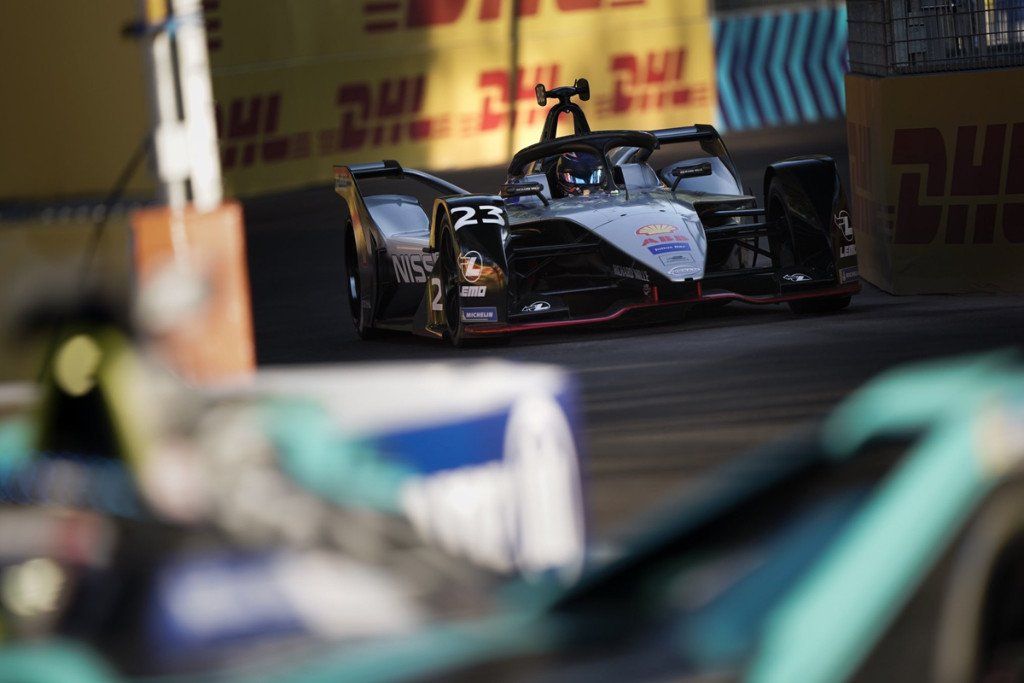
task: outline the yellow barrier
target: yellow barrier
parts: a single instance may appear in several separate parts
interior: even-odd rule
[[[505,164],[513,150],[537,140],[543,116],[531,90],[535,83],[566,84],[581,76],[590,79],[595,98],[585,106],[594,128],[650,128],[712,121],[715,98],[712,42],[705,0],[395,0],[247,0],[243,2],[205,1],[205,6],[227,192],[244,195],[328,181],[331,163],[397,158],[407,165],[441,169]],[[140,46],[120,36],[121,27],[137,15],[134,0],[97,3],[54,1],[4,3],[0,21],[14,28],[0,45],[0,60],[5,66],[5,101],[11,102],[0,136],[5,162],[0,169],[0,200],[47,200],[58,197],[102,195],[107,192],[149,125]],[[140,172],[128,191],[151,192],[152,182]],[[520,14],[513,23],[513,4],[518,4]]]
[[[847,110],[853,209],[862,277],[888,291],[901,294],[933,292],[1024,291],[1024,153],[1024,102],[998,93],[1016,93],[1024,79],[1024,68],[988,71],[880,78],[852,75],[847,77]]]
[[[0,128],[0,200],[46,200],[78,196],[100,196],[106,194],[147,131],[148,123],[142,56],[138,45],[119,36],[122,24],[134,18],[137,9],[134,0],[109,0],[99,3],[70,0],[48,0],[44,2],[0,2],[0,22],[5,27],[0,45],[2,72],[3,122]],[[138,173],[128,192],[152,190],[152,183],[145,173]]]
[[[225,172],[230,191],[240,195],[315,182],[324,178],[324,168],[337,161],[352,162],[396,158],[406,165],[440,169],[504,164],[514,149],[537,140],[544,113],[534,102],[534,83],[566,84],[583,75],[590,79],[595,98],[587,108],[594,128],[658,127],[712,120],[714,96],[712,45],[705,3],[668,0],[521,0],[518,22],[513,28],[511,0],[398,0],[335,3],[324,0],[288,3],[214,3],[210,11],[212,58]]]

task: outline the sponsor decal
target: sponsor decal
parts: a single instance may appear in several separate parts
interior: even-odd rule
[[[849,215],[846,210],[842,210],[834,217],[834,221],[837,228],[841,230],[846,240],[852,242],[854,238],[854,233],[849,219]]]
[[[409,284],[426,282],[427,276],[432,269],[436,258],[436,254],[408,253],[406,254],[392,254],[392,261],[396,277],[399,282]]]
[[[677,266],[670,269],[669,272],[670,275],[688,275],[700,272],[700,268],[695,266]]]
[[[650,252],[655,255],[659,255],[665,253],[680,251],[690,251],[691,247],[688,243],[670,242],[668,243],[659,243],[647,247]]]
[[[464,298],[480,298],[485,296],[487,290],[486,286],[474,285],[464,285],[460,287],[460,296]]]
[[[693,259],[692,255],[685,253],[677,253],[673,254],[660,256],[661,263],[666,266],[674,266],[682,264],[693,264]]]
[[[783,275],[783,279],[790,282],[807,282],[812,280],[812,278],[804,274],[800,273],[791,273],[789,274]]]
[[[642,238],[642,246],[646,247],[651,253],[656,254],[672,251],[690,251],[689,241],[686,236],[675,234],[676,228],[672,226],[664,225],[653,225],[651,226],[645,226],[637,231],[637,235]],[[667,244],[677,244],[684,245],[679,248],[673,249],[658,249],[658,245],[665,245]],[[663,232],[655,232],[643,233],[640,231],[651,230],[651,231],[665,229]]]
[[[849,244],[841,247],[840,252],[840,258],[855,256],[857,253],[855,244]]]
[[[635,231],[638,236],[647,236],[662,235],[676,233],[678,229],[674,226],[665,224],[652,224],[641,227]]]
[[[537,312],[546,311],[550,309],[551,307],[549,303],[545,301],[537,301],[523,307],[522,312]]]
[[[642,269],[617,265],[613,265],[612,270],[614,275],[621,277],[638,280],[644,282],[649,282],[649,277],[647,272]]]
[[[859,276],[858,267],[848,267],[840,270],[840,282],[845,283],[858,280]]]
[[[477,251],[470,251],[459,257],[459,265],[465,280],[470,283],[476,282],[480,277],[482,273],[482,257]]]
[[[496,307],[481,307],[477,308],[461,308],[461,318],[462,322],[496,322],[498,318]]]

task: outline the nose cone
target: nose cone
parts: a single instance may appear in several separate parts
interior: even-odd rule
[[[677,214],[659,211],[619,217],[603,225],[594,232],[651,270],[660,274],[672,281],[680,282],[703,277],[707,247],[702,228],[695,217],[691,220]]]

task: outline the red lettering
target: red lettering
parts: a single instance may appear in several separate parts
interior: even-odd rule
[[[980,166],[973,163],[978,126],[962,126],[957,129],[956,145],[950,194],[954,196],[997,195],[999,191],[1006,125],[986,125],[984,149]]]
[[[1005,193],[1010,194],[1024,194],[1024,122],[1020,122],[1013,125],[1009,154],[1009,160]]]
[[[1024,203],[1006,203],[1003,208],[1003,220],[1002,225],[1004,235],[1009,242],[1017,244],[1024,243]]]
[[[978,244],[992,244],[994,240],[996,210],[997,204],[978,204],[976,208],[973,243]]]
[[[891,164],[926,164],[928,168],[927,195],[932,196],[943,196],[945,192],[946,160],[945,145],[941,132],[937,128],[897,129],[894,134]],[[942,205],[929,206],[919,204],[919,195],[922,179],[920,173],[905,173],[901,176],[894,236],[894,244],[926,244],[934,240],[939,230],[942,213]]]
[[[406,19],[408,28],[418,28],[451,24],[458,20],[466,6],[466,0],[408,0],[407,15]]]

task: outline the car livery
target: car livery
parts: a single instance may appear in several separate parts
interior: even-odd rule
[[[764,174],[762,208],[746,191],[724,144],[713,126],[698,125],[651,131],[591,131],[581,107],[570,98],[589,99],[589,84],[580,78],[573,87],[537,88],[538,103],[559,100],[548,112],[541,141],[515,153],[498,195],[473,194],[429,173],[402,167],[396,160],[334,166],[334,188],[345,204],[346,274],[350,312],[357,332],[365,339],[380,329],[404,330],[435,338],[448,337],[457,347],[475,341],[504,341],[512,332],[613,320],[634,309],[733,300],[755,303],[787,303],[798,313],[843,309],[860,288],[852,219],[834,161],[826,156],[797,157],[771,164]],[[579,195],[564,193],[554,177],[558,158],[570,153],[594,155],[603,163],[600,187]],[[573,118],[575,134],[557,138],[557,120],[563,114]]]

